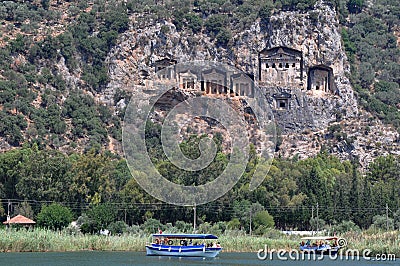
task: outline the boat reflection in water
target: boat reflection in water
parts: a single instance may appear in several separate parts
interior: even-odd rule
[[[203,257],[212,258],[217,256],[222,249],[218,242],[214,242],[219,238],[217,236],[210,234],[152,234],[152,243],[147,245],[146,246],[146,254],[149,256],[167,256],[190,257]]]

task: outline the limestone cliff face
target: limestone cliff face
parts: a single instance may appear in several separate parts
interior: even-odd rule
[[[300,153],[300,157],[306,157],[316,154],[326,142],[324,130],[332,123],[354,119],[358,116],[359,110],[349,81],[346,75],[350,69],[341,41],[340,29],[335,10],[323,1],[319,1],[313,10],[305,13],[295,12],[280,12],[272,15],[267,26],[262,25],[257,20],[249,29],[239,32],[234,32],[229,48],[217,47],[212,39],[204,33],[191,35],[184,31],[179,33],[170,21],[158,23],[147,19],[143,16],[133,16],[130,30],[121,36],[117,44],[108,57],[110,81],[106,90],[99,96],[100,100],[114,106],[113,97],[117,89],[129,90],[133,95],[143,93],[149,81],[155,75],[155,61],[165,58],[171,58],[178,62],[184,62],[192,60],[204,60],[224,62],[234,66],[247,73],[254,75],[255,82],[260,85],[273,109],[275,118],[282,130],[283,138],[281,152],[285,157]],[[259,52],[263,50],[281,46],[297,50],[302,53],[303,60],[304,86],[269,85],[261,83],[259,73]],[[307,85],[310,68],[321,65],[332,68],[334,91],[313,90]],[[343,153],[352,156],[359,156],[368,151],[361,149],[354,153],[355,146],[360,147],[355,137],[356,144],[346,149],[331,149],[335,153]],[[127,104],[120,101],[119,106]]]

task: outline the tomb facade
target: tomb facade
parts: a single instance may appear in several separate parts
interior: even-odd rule
[[[336,88],[335,90],[333,75],[333,70],[331,67],[324,65],[316,65],[318,66],[313,66],[309,68],[308,75],[307,89],[310,90],[314,91],[327,92],[336,93]]]
[[[269,49],[265,49],[260,52],[258,57],[259,83],[260,86],[265,86],[269,87],[274,86],[303,87],[303,59],[302,52],[288,47],[279,46]]]

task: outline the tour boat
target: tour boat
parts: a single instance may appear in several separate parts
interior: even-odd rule
[[[337,253],[339,249],[347,245],[347,241],[343,238],[334,237],[330,236],[317,236],[315,237],[305,237],[301,238],[302,242],[300,244],[300,251],[305,252],[320,254],[331,254],[333,255]]]
[[[190,257],[206,257],[211,258],[215,257],[219,254],[222,248],[215,240],[219,238],[215,235],[209,234],[166,234],[163,233],[159,234],[152,234],[152,243],[146,245],[146,252],[148,256],[167,256]]]

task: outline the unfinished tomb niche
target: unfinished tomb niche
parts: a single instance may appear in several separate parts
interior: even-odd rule
[[[308,84],[307,88],[308,90],[334,93],[335,91],[333,72],[332,68],[325,65],[317,65],[319,66],[314,66],[309,68],[308,75]]]
[[[301,51],[286,47],[280,46],[274,48],[262,50],[259,54],[259,81],[261,86],[276,86],[299,87],[303,87],[303,57]]]

